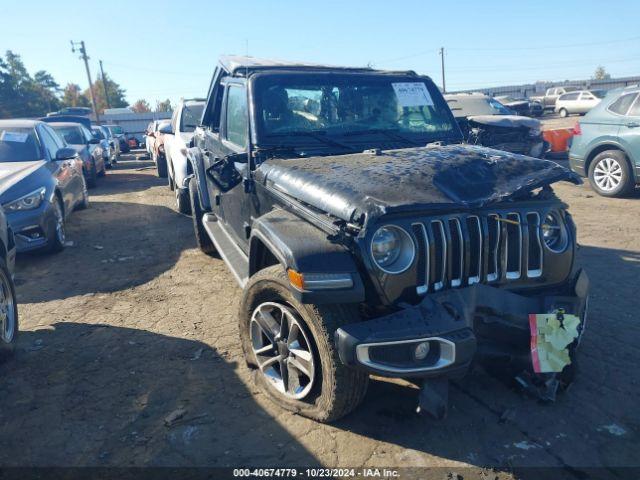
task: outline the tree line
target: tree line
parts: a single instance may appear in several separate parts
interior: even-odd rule
[[[91,96],[89,88],[83,90],[77,83],[69,83],[63,87],[58,84],[50,73],[44,70],[40,70],[31,75],[26,68],[20,56],[8,49],[4,57],[0,56],[0,118],[8,118],[39,117],[66,107],[91,107]],[[107,108],[117,108],[130,106],[126,99],[126,90],[105,73],[104,80],[99,74],[93,85],[93,90],[97,108],[100,114]],[[153,110],[146,100],[142,99],[136,101],[130,108],[137,112],[149,112]],[[171,111],[172,107],[171,102],[167,100],[156,103],[156,111]]]

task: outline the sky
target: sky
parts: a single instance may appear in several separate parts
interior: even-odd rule
[[[130,104],[143,97],[154,107],[156,100],[206,96],[211,75],[220,54],[235,54],[352,66],[372,65],[377,68],[402,70],[410,69],[430,76],[441,86],[440,47],[444,47],[447,91],[535,82],[539,80],[577,80],[591,77],[600,64],[614,77],[640,75],[640,1],[522,1],[332,0],[259,0],[207,1],[183,0],[126,1],[0,0],[0,54],[9,49],[20,55],[31,73],[46,69],[61,86],[71,81],[86,89],[87,81],[83,63],[71,50],[70,41],[85,41],[94,80],[98,72],[98,60],[102,60],[106,74],[123,86]]]

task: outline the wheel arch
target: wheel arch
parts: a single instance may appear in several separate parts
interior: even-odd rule
[[[211,211],[211,205],[206,182],[206,176],[204,162],[202,153],[198,147],[192,147],[187,149],[187,179],[191,176],[195,177],[198,187],[198,195],[203,211]]]
[[[615,143],[611,142],[607,142],[596,146],[590,151],[585,160],[585,172],[588,174],[590,166],[594,158],[599,154],[605,151],[610,150],[614,150],[622,152],[625,156],[629,165],[633,169],[629,157],[626,151],[619,145]]]

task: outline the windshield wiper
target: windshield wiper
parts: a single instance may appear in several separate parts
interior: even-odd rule
[[[360,130],[347,132],[343,133],[343,136],[353,136],[371,134],[378,134],[380,133],[386,135],[387,137],[397,141],[407,142],[415,146],[422,146],[423,143],[413,140],[400,134],[396,130],[386,129],[382,129],[378,128],[376,129]]]
[[[326,135],[316,131],[310,131],[298,130],[300,131],[283,132],[270,134],[269,136],[277,137],[296,136],[307,136],[317,140],[326,145],[348,150],[352,152],[360,151],[355,147],[327,137]]]

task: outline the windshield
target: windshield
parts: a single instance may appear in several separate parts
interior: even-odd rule
[[[31,128],[22,128],[0,127],[0,162],[16,162],[33,161],[42,159],[42,155],[40,149],[34,130]]]
[[[359,135],[373,135],[388,141],[392,135],[395,142],[409,141],[419,145],[430,141],[457,138],[458,129],[435,85],[415,77],[392,77],[385,75],[323,75],[314,73],[301,75],[271,75],[256,79],[254,95],[256,102],[256,119],[261,140],[282,142],[282,137],[293,135],[326,140],[325,144],[339,145],[326,137],[341,137],[342,144],[355,142],[354,138]]]
[[[512,111],[493,98],[481,96],[467,96],[456,96],[454,97],[447,97],[447,102],[455,117],[463,117],[483,115],[511,115]]]
[[[92,128],[92,132],[94,136],[95,137],[99,139],[105,139],[105,137],[101,130],[98,128]]]
[[[592,90],[591,93],[596,97],[600,99],[602,99],[606,96],[607,92],[606,90]]]
[[[84,136],[80,128],[71,126],[58,126],[52,125],[59,135],[63,137],[66,142],[70,144],[81,145],[86,143]]]
[[[111,132],[112,134],[117,135],[124,134],[124,130],[119,126],[109,126],[108,128]]]
[[[193,132],[200,123],[201,118],[204,107],[204,103],[199,103],[195,104],[191,104],[185,105],[182,112],[181,125],[180,131],[185,132]]]

